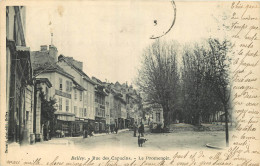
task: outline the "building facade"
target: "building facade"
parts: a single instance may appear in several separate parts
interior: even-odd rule
[[[75,81],[73,76],[69,74],[57,64],[57,54],[58,52],[56,46],[50,45],[48,50],[48,47],[42,46],[40,51],[35,51],[31,53],[32,60],[34,73],[37,78],[47,78],[51,82],[52,86],[47,94],[52,97],[57,101],[55,106],[56,110],[55,115],[57,120],[55,125],[54,132],[55,130],[55,135],[59,135],[72,136],[73,132],[73,123],[75,120],[75,115],[73,107],[74,88],[79,89]]]
[[[107,122],[106,115],[107,114],[106,111],[107,111],[106,104],[106,100],[105,100],[108,95],[106,88],[100,80],[94,77],[92,77],[92,80],[96,83],[95,90],[95,132],[105,132],[106,128],[106,120]]]
[[[25,34],[26,30],[25,23],[26,18],[25,11],[26,13],[26,8],[22,6],[7,6],[6,9],[6,89],[6,102],[8,118],[8,142],[10,143],[15,142],[20,144],[30,142],[31,138],[34,137],[34,133],[32,133],[33,100],[33,89],[32,72],[30,56],[30,49],[26,47]]]
[[[77,136],[82,135],[84,130],[88,124],[88,119],[87,108],[85,104],[84,103],[87,99],[87,95],[83,95],[87,92],[87,90],[84,86],[84,79],[83,79],[85,75],[82,70],[83,68],[83,63],[73,59],[72,57],[65,57],[64,55],[60,55],[58,58],[58,65],[63,69],[69,73],[74,76],[73,83],[74,87],[73,85],[72,102],[72,107],[75,114],[75,122],[73,122],[72,128],[72,134],[73,136]]]

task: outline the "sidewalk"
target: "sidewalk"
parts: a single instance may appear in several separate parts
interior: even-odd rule
[[[32,145],[55,145],[70,146],[74,146],[74,142],[70,140],[68,140],[68,139],[73,138],[81,138],[84,136],[80,136],[76,137],[71,137],[57,138],[53,138],[50,140],[46,141],[38,142]],[[97,133],[99,134],[95,134],[91,137],[88,138],[90,138],[103,136],[113,134],[115,133],[108,133],[110,134],[102,133]],[[129,131],[129,129],[121,129],[123,130],[118,130],[118,133]],[[67,139],[63,139],[65,138],[69,138]]]
[[[109,135],[106,133],[99,133],[97,134],[93,134],[94,137],[104,136],[105,135]],[[122,130],[118,130],[118,133],[129,131],[129,129],[120,129]],[[108,133],[111,134],[115,134],[113,133]]]

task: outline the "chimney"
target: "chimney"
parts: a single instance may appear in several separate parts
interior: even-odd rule
[[[41,45],[40,48],[41,46],[41,51],[47,51],[48,50],[48,46],[46,45]]]
[[[49,53],[50,57],[52,57],[53,58],[56,63],[58,59],[57,54],[58,56],[58,51],[56,47],[53,45],[49,45]]]

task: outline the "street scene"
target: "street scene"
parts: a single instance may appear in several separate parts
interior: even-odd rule
[[[131,10],[124,6],[111,6],[117,9],[109,12],[109,16],[97,5],[88,11],[83,10],[78,13],[78,7],[62,6],[46,9],[42,7],[12,6],[6,6],[6,87],[7,91],[6,100],[6,133],[7,151],[17,147],[33,149],[38,148],[72,147],[87,150],[102,148],[123,148],[162,151],[181,149],[220,149],[229,146],[230,136],[237,123],[233,121],[230,79],[230,67],[231,59],[229,55],[232,48],[228,37],[212,36],[213,29],[208,34],[201,30],[201,39],[196,38],[185,42],[171,34],[181,23],[176,21],[176,5],[173,1],[165,4],[165,10],[169,10],[169,15],[164,14],[148,19],[147,24],[157,31],[149,31],[149,36],[144,32],[147,27],[135,28],[124,21],[117,21],[122,18],[115,11],[122,13],[122,17],[128,18],[131,23],[136,24],[137,17],[132,17],[126,12]],[[137,39],[132,33],[140,35],[144,40]],[[216,27],[222,27],[223,23],[219,20]],[[168,23],[164,26],[159,24],[164,21]],[[145,12],[152,14],[148,8]],[[89,21],[93,21],[93,25],[89,25]],[[39,13],[39,17],[32,17]],[[170,28],[160,29],[165,26]]]
[[[206,145],[210,143],[213,145],[220,147],[225,147],[225,136],[224,131],[205,131],[203,132],[185,131],[159,134],[155,133],[150,133],[148,129],[145,133],[145,138],[148,140],[143,145],[144,150],[171,150],[182,149],[186,150],[191,149],[208,149]],[[108,149],[112,148],[117,149],[123,148],[127,148],[139,150],[140,148],[138,147],[137,140],[133,135],[133,131],[123,131],[116,134],[109,134],[97,135],[96,137],[92,137],[88,139],[84,139],[77,137],[73,137],[65,138],[64,140],[71,144],[75,147],[83,150],[90,149],[97,149],[101,147],[108,148]],[[56,143],[56,145],[59,145],[58,140],[53,140],[53,143]],[[172,146],[169,149],[169,145],[174,145]]]

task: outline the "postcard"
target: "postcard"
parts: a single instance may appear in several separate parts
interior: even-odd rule
[[[5,0],[0,3],[1,18],[1,84],[0,88],[1,104],[1,166],[34,166],[38,165],[75,166],[97,165],[102,166],[149,166],[153,165],[196,166],[225,165],[258,166],[260,162],[260,128],[259,59],[260,2],[250,1],[163,1],[143,0],[139,1],[99,0],[36,1],[32,0],[23,1]]]

